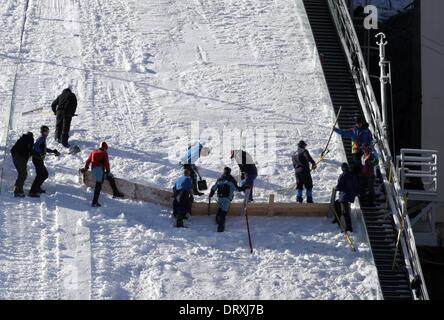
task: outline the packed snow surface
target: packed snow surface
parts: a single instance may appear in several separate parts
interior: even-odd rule
[[[212,149],[211,155],[197,163],[209,184],[216,180],[225,165],[235,166],[229,158],[229,151],[218,147],[224,132],[240,132],[246,137],[256,137],[252,146],[257,146],[261,136],[277,148],[275,154],[253,153],[260,172],[255,193],[255,201],[267,201],[269,193],[275,193],[278,201],[294,201],[294,175],[290,157],[300,139],[306,140],[313,157],[318,158],[330,133],[334,115],[305,12],[301,0],[241,0],[237,1],[193,0],[122,1],[114,0],[0,0],[0,128],[2,180],[0,211],[0,299],[103,299],[203,299],[373,299],[378,297],[377,275],[367,245],[357,239],[358,253],[353,254],[335,227],[323,219],[251,218],[254,254],[248,254],[244,218],[228,218],[227,233],[216,234],[213,218],[193,218],[183,230],[174,229],[169,210],[145,204],[114,200],[102,194],[102,209],[92,210],[89,206],[93,192],[78,185],[77,170],[100,141],[108,141],[113,174],[133,181],[169,189],[181,171],[170,154],[180,132],[191,135],[192,125],[199,125],[200,140]],[[53,99],[69,84],[79,99],[78,117],[74,118],[70,141],[83,149],[79,155],[69,156],[64,149],[60,159],[48,155],[46,162],[51,176],[45,185],[47,192],[40,200],[14,200],[11,191],[16,176],[8,150],[23,132],[32,131],[37,135],[41,124],[48,124],[53,131],[55,119],[49,107]],[[329,157],[314,174],[316,202],[328,202],[345,154],[340,139],[334,136]],[[27,191],[35,174],[31,164],[26,187]],[[50,136],[49,146],[61,149]],[[22,114],[40,107],[45,110]]]

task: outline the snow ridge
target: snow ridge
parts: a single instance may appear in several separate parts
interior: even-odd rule
[[[9,131],[12,127],[14,113],[16,102],[16,97],[17,77],[21,61],[23,43],[28,13],[29,4],[29,0],[25,0],[23,10],[23,16],[18,52],[18,56],[15,69],[12,90],[12,96],[10,106],[6,113],[5,119],[7,124],[5,129],[4,138],[4,142],[2,145],[8,146]],[[2,193],[2,188],[4,177],[4,165],[6,158],[7,153],[5,149],[2,162],[0,164],[0,193]]]

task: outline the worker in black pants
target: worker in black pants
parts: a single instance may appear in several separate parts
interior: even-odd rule
[[[341,219],[341,216],[344,216],[345,224],[345,232],[353,232],[351,214],[351,203],[354,203],[356,197],[358,192],[358,178],[354,174],[350,172],[350,166],[346,163],[342,163],[342,169],[343,173],[339,177],[336,189],[339,193],[339,198],[337,202],[339,203],[341,208],[340,212],[336,212],[337,216],[334,221],[340,224],[337,218]]]
[[[45,182],[48,177],[48,172],[45,166],[44,161],[45,157],[47,153],[51,153],[56,156],[60,156],[60,153],[56,150],[49,149],[46,145],[46,140],[49,134],[49,128],[46,126],[41,126],[41,135],[36,141],[34,145],[33,150],[32,161],[35,167],[36,172],[36,176],[28,196],[36,198],[40,197],[40,194],[47,192],[41,188],[42,184]]]
[[[28,174],[27,169],[27,165],[30,157],[31,157],[34,144],[34,138],[32,132],[28,132],[20,137],[20,138],[14,145],[11,150],[11,153],[14,165],[17,171],[17,178],[15,184],[14,193],[14,197],[18,197],[22,198],[26,196],[25,195],[23,188]]]
[[[56,126],[55,137],[57,142],[62,144],[64,147],[69,148],[70,146],[68,142],[72,118],[75,114],[77,106],[77,100],[76,95],[72,92],[70,88],[66,88],[54,101],[51,106],[52,110],[56,116]]]

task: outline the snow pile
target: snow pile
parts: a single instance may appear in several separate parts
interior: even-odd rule
[[[53,130],[54,117],[49,111],[50,101],[69,83],[79,99],[78,118],[74,118],[71,142],[79,145],[83,151],[77,156],[47,157],[50,177],[45,186],[48,192],[41,200],[14,200],[10,193],[15,177],[10,157],[6,159],[0,206],[0,298],[67,298],[162,299],[166,298],[307,299],[372,299],[376,297],[377,277],[366,246],[358,243],[360,252],[352,254],[335,227],[320,219],[251,219],[255,254],[248,254],[244,222],[241,218],[229,218],[225,234],[216,234],[212,218],[195,218],[185,230],[173,229],[169,211],[153,206],[102,197],[103,209],[90,209],[91,191],[77,185],[77,170],[99,141],[106,140],[110,146],[112,171],[118,176],[168,189],[180,172],[176,163],[169,161],[169,148],[175,144],[177,129],[190,133],[192,121],[198,121],[201,131],[212,129],[218,134],[202,141],[217,150],[217,135],[238,129],[248,133],[273,132],[276,136],[276,162],[271,164],[259,156],[260,172],[255,199],[264,201],[271,192],[277,193],[277,201],[294,201],[293,187],[294,177],[290,156],[300,138],[306,140],[313,156],[318,157],[328,137],[334,116],[301,0],[257,1],[107,1],[77,2],[65,0],[53,1],[0,0],[1,29],[0,76],[1,152],[7,151],[22,132],[30,130],[37,134],[39,126],[48,123]],[[334,136],[330,156],[314,175],[315,199],[319,202],[328,201],[344,157],[340,139]],[[203,159],[201,173],[212,183],[225,165],[232,165],[227,152]],[[43,106],[45,111],[25,115],[21,113]],[[26,186],[27,190],[34,176],[33,168]],[[6,144],[6,125],[12,124]],[[50,139],[49,146],[60,148]]]

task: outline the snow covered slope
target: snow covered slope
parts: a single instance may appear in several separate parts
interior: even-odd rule
[[[177,143],[176,129],[190,133],[192,122],[198,121],[200,129],[213,132],[211,140],[202,137],[202,141],[214,149],[211,156],[200,162],[201,172],[212,183],[225,165],[232,165],[228,152],[218,152],[217,137],[237,129],[258,136],[270,133],[276,136],[276,159],[256,156],[260,169],[256,200],[266,200],[270,192],[277,193],[277,201],[294,201],[294,193],[286,190],[295,184],[290,156],[300,138],[306,140],[314,157],[318,157],[328,137],[334,116],[301,0],[180,1],[176,0],[141,1],[96,0],[87,2],[74,0],[0,0],[0,80],[1,152],[6,152],[21,133],[30,130],[36,133],[42,123],[53,127],[54,119],[49,108],[52,99],[69,83],[79,97],[79,117],[73,121],[71,142],[79,144],[83,151],[75,157],[47,158],[50,177],[46,185],[48,194],[40,200],[15,200],[10,195],[15,175],[9,155],[4,164],[0,210],[0,298],[129,298],[133,299],[192,298],[373,299],[378,289],[376,272],[365,245],[361,244],[359,253],[352,255],[335,228],[320,219],[252,219],[255,255],[247,253],[243,219],[229,219],[226,234],[215,234],[212,219],[194,218],[189,229],[173,230],[168,211],[152,206],[102,198],[104,206],[101,210],[90,210],[91,191],[77,185],[76,171],[99,141],[105,140],[109,143],[113,173],[134,181],[170,188],[180,171],[176,163],[168,159],[170,148]],[[344,157],[340,139],[334,137],[330,157],[314,175],[316,201],[328,201]],[[45,107],[45,111],[21,115],[38,107]],[[238,291],[239,282],[245,283],[244,291]],[[28,189],[34,173],[27,180]],[[57,147],[51,138],[50,146]]]

